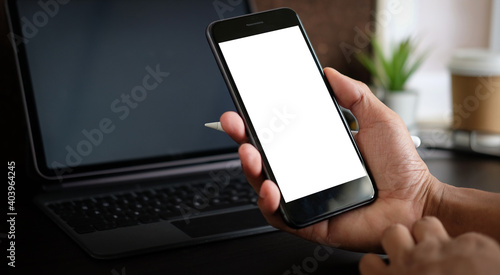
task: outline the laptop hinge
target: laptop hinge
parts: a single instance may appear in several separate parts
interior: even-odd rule
[[[177,178],[175,177],[194,175],[204,175],[215,180],[222,178],[233,177],[242,175],[241,166],[239,159],[233,159],[224,161],[185,166],[165,169],[160,169],[149,171],[115,175],[109,176],[76,180],[67,180],[59,184],[44,185],[44,190],[49,191],[72,188],[82,188],[90,186],[106,185],[107,186],[115,184],[124,184],[150,181],[158,179]]]

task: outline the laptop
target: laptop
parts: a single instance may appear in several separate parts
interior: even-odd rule
[[[257,208],[256,195],[244,178],[237,155],[237,144],[224,134],[204,127],[204,123],[218,120],[222,112],[235,109],[205,37],[205,28],[211,21],[249,13],[246,1],[210,1],[202,0],[176,1],[154,0],[135,1],[127,0],[52,0],[46,1],[8,0],[7,8],[11,30],[9,37],[16,52],[18,69],[27,115],[35,169],[45,191],[35,198],[35,203],[65,232],[92,257],[103,259],[114,258],[272,231]]]

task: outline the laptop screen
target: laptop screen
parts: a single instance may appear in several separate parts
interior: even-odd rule
[[[204,123],[217,121],[223,112],[235,109],[205,37],[205,29],[211,21],[248,13],[245,1],[215,1],[197,0],[183,1],[66,0],[40,1],[18,0],[9,3],[14,32],[9,35],[19,52],[20,65],[38,168],[46,176],[68,176],[80,173],[140,164],[148,164],[236,152],[236,144],[224,134],[204,127]]]

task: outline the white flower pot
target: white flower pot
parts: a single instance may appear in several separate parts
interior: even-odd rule
[[[410,129],[416,126],[416,114],[418,99],[418,93],[414,91],[393,91],[389,92],[386,92],[384,98],[384,103],[401,117],[408,129]]]

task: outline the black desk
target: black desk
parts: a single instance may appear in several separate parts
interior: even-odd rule
[[[160,252],[120,259],[103,261],[93,259],[85,253],[51,221],[34,206],[32,199],[37,189],[29,186],[34,183],[22,176],[22,167],[18,167],[19,174],[17,184],[16,203],[18,210],[16,229],[16,268],[8,270],[14,274],[170,274],[287,274],[294,274],[294,267],[300,266],[303,274],[357,274],[357,264],[363,254],[334,249],[326,249],[314,243],[308,242],[283,232],[275,232],[174,250]],[[424,151],[424,156],[431,171],[442,181],[462,186],[473,187],[500,193],[500,160],[496,158],[481,157],[474,155],[453,153],[442,151]],[[2,255],[6,250],[6,239],[2,239]]]

